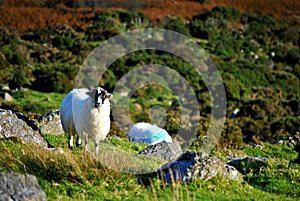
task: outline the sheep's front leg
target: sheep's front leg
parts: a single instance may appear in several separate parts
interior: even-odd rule
[[[80,137],[78,136],[77,135],[76,146],[79,147],[81,145],[82,141]]]
[[[70,132],[68,135],[68,141],[69,149],[73,150],[74,149],[73,142],[73,136]]]

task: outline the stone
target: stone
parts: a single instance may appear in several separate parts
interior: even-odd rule
[[[299,145],[300,143],[300,132],[298,131],[296,131],[294,135],[291,136],[287,139],[282,139],[277,142],[277,144],[286,145],[290,147],[296,147],[298,143]]]
[[[65,133],[62,127],[61,121],[60,118],[59,110],[53,110],[48,113],[40,116],[37,118],[38,122],[39,123],[37,123],[40,129],[40,132],[44,134],[63,134]]]
[[[9,93],[5,92],[0,92],[0,97],[5,101],[9,102],[13,101],[13,99],[11,95]]]
[[[15,201],[44,201],[48,200],[44,192],[39,185],[35,176],[28,174],[22,174],[14,172],[0,172],[0,200]]]
[[[30,127],[35,131],[38,131],[39,129],[33,120],[29,120],[23,113],[19,112],[14,112],[14,113],[18,118],[22,120]]]
[[[163,180],[163,182],[168,183],[189,182],[193,180],[208,180],[218,176],[238,181],[243,181],[242,174],[236,169],[232,166],[225,163],[216,157],[203,152],[188,151],[183,154],[176,160],[163,166],[158,170],[154,173],[150,173],[139,177],[139,181],[145,185],[148,185],[152,177],[157,177]]]
[[[219,176],[232,179],[238,181],[242,181],[242,175],[233,167],[226,164],[219,159],[213,156],[203,152],[188,151],[183,154],[175,161],[162,167],[160,171],[160,177],[168,183],[178,182],[178,181],[182,182],[186,182],[197,179],[204,180],[208,180],[215,177],[219,175]]]
[[[23,141],[29,143],[34,143],[39,145],[43,147],[48,147],[48,144],[43,138],[38,131],[34,130],[29,126],[28,126],[26,122],[21,119],[19,119],[17,115],[11,111],[9,110],[0,109],[0,138],[10,138],[17,137]]]
[[[232,166],[236,168],[237,170],[243,174],[247,174],[251,172],[258,174],[262,167],[266,167],[268,163],[268,158],[259,156],[257,157],[242,157],[244,156],[239,157],[235,156],[236,157],[227,157],[227,159],[231,161],[227,163],[227,164]]]
[[[151,156],[163,159],[166,161],[170,162],[178,158],[182,153],[182,151],[180,145],[177,141],[171,142],[166,142],[164,141],[153,145],[149,145],[148,147],[138,153],[141,155]]]

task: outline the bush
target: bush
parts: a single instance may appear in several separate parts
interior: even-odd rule
[[[16,51],[16,48],[14,46],[10,45],[5,45],[0,48],[2,49],[0,49],[5,56],[6,60],[11,64],[21,65],[25,65],[26,63],[25,59],[24,59],[18,51]]]
[[[33,74],[36,79],[33,83],[33,89],[45,92],[52,92],[65,93],[73,89],[73,82],[77,73],[77,69],[75,67],[67,66],[63,66],[50,65],[46,66],[42,66],[38,67],[34,70]]]
[[[286,56],[285,58],[285,62],[286,60],[287,64],[292,65],[300,64],[300,54],[299,49],[292,49],[288,51]]]
[[[208,32],[207,28],[202,21],[198,20],[194,20],[189,24],[189,28],[191,36],[203,39],[209,39],[209,30]]]
[[[227,119],[224,125],[223,132],[222,130],[221,136],[218,142],[217,146],[219,149],[230,148],[238,148],[242,147],[243,143],[243,137],[242,130],[238,125],[238,120],[236,119]]]
[[[241,19],[242,15],[240,11],[241,10],[236,9],[236,8],[220,6],[216,6],[211,10],[207,11],[196,16],[194,16],[194,19],[199,19],[205,21],[211,18],[223,20],[230,21],[238,21]]]
[[[55,37],[52,41],[53,46],[58,48],[62,50],[69,50],[71,51],[73,47],[74,41],[74,39],[70,37],[65,37],[57,36],[59,37]]]
[[[170,19],[166,19],[165,25],[162,27],[165,29],[171,30],[182,34],[186,36],[190,36],[190,33],[188,28],[183,21],[183,19],[179,17],[171,17]]]
[[[14,66],[14,75],[12,79],[10,80],[9,81],[9,87],[12,89],[18,88],[24,86],[30,86],[32,81],[34,80],[34,78],[32,74],[32,68],[25,66]]]
[[[281,118],[277,121],[273,122],[270,127],[270,129],[274,136],[275,137],[278,139],[286,134],[291,135],[297,131],[300,131],[300,116],[295,116],[297,117],[285,117]]]
[[[0,105],[1,109],[11,110],[11,111],[15,112],[19,112],[24,113],[24,112],[21,106],[17,103],[13,101],[11,102],[3,101],[5,102],[0,102]]]
[[[13,68],[8,62],[5,57],[5,55],[0,52],[0,83],[4,84],[6,83],[13,78]]]
[[[208,11],[210,17],[214,17],[214,18],[230,20],[231,21],[236,20],[240,20],[240,19],[242,15],[240,11],[241,10],[239,10],[235,8],[230,7],[216,6],[210,11]]]

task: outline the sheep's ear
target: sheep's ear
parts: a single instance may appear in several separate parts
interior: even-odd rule
[[[110,100],[113,96],[112,94],[108,93],[105,95],[105,99],[106,98]]]
[[[94,86],[90,85],[88,88],[89,91],[92,91],[96,88]]]
[[[91,98],[95,98],[95,95],[97,91],[97,89],[94,89],[94,90],[86,92],[86,94],[90,96]]]

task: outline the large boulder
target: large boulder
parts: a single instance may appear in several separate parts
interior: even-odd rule
[[[21,119],[19,119],[17,115],[11,111],[9,110],[0,109],[0,138],[8,138],[17,137],[24,141],[25,142],[38,144],[43,147],[48,147],[48,144],[43,138],[37,130],[33,130],[33,128],[27,125],[27,123]]]
[[[268,158],[259,156],[257,157],[228,157],[226,158],[231,161],[228,163],[227,164],[232,166],[236,168],[237,170],[243,174],[247,174],[251,172],[255,173],[259,173],[260,169],[267,166],[268,164]]]
[[[1,98],[5,101],[9,101],[7,102],[13,101],[13,99],[11,95],[7,92],[1,92],[0,90],[0,98]]]
[[[160,171],[160,174],[163,180],[169,183],[176,181],[181,181],[185,182],[190,181],[196,179],[204,180],[208,180],[219,175],[219,176],[228,178],[239,181],[242,181],[242,175],[233,167],[226,164],[219,159],[213,156],[203,152],[188,151],[183,154],[175,161],[162,167]]]
[[[38,122],[38,125],[40,129],[40,132],[44,134],[64,134],[64,131],[62,127],[60,117],[59,110],[53,110],[46,114],[42,115],[37,118]]]
[[[180,145],[177,141],[171,142],[166,142],[164,141],[153,145],[149,145],[148,147],[138,153],[141,155],[151,156],[163,159],[166,161],[170,162],[178,158],[182,153],[182,151]]]
[[[0,200],[15,201],[45,201],[47,200],[46,196],[44,192],[39,185],[35,176],[27,174],[21,174],[14,172],[0,172]]]
[[[148,184],[150,179],[154,177],[158,177],[164,181],[168,183],[187,182],[194,180],[208,180],[218,176],[225,178],[227,178],[238,181],[242,181],[243,179],[242,174],[233,167],[223,162],[219,159],[213,156],[203,152],[188,151],[183,154],[175,161],[167,164],[162,167],[154,173],[148,173],[150,174],[140,176],[140,181],[144,184]]]

